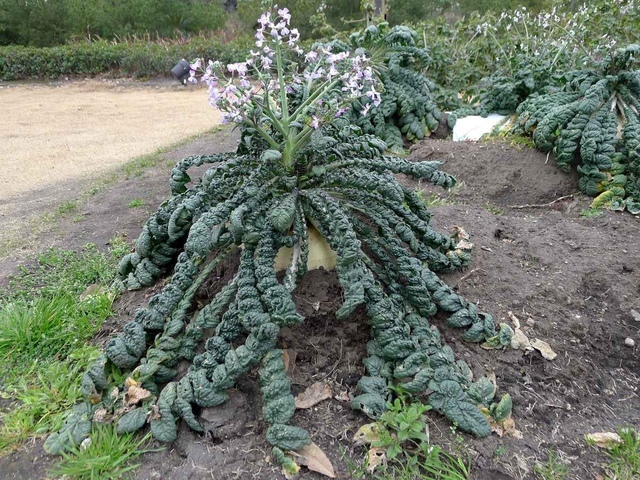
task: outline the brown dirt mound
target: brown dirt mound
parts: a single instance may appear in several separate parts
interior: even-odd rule
[[[503,322],[510,322],[507,312],[512,311],[520,320],[528,337],[546,340],[559,355],[554,361],[544,360],[538,352],[491,351],[460,341],[460,333],[443,326],[440,318],[433,319],[458,356],[469,363],[477,376],[495,372],[500,394],[507,392],[513,397],[516,426],[523,432],[523,439],[492,437],[480,440],[462,435],[462,448],[472,456],[476,479],[532,479],[534,462],[546,460],[548,450],[555,450],[570,466],[572,479],[595,478],[605,457],[585,443],[583,434],[640,424],[639,378],[640,360],[638,349],[624,346],[626,336],[640,342],[640,324],[632,319],[631,309],[640,310],[640,226],[636,217],[608,211],[598,218],[583,218],[579,212],[590,203],[578,195],[546,208],[513,209],[510,205],[544,204],[577,191],[575,176],[562,174],[545,155],[526,149],[521,151],[502,144],[475,144],[428,140],[413,148],[412,159],[446,159],[443,169],[456,175],[462,184],[449,204],[433,207],[433,226],[444,232],[459,224],[471,234],[476,253],[469,270],[444,277],[457,291]],[[188,479],[281,478],[276,467],[266,461],[270,449],[264,438],[266,426],[260,415],[260,397],[254,373],[244,377],[224,406],[200,411],[206,430],[202,436],[181,426],[179,437],[165,452],[146,454],[136,478]],[[368,331],[361,311],[348,322],[337,322],[334,314],[341,301],[341,290],[334,274],[322,270],[309,273],[293,296],[306,321],[297,328],[283,330],[282,343],[293,359],[290,372],[295,394],[316,381],[326,381],[336,395],[352,391],[363,370],[361,363]],[[93,241],[101,245],[117,231],[125,230],[134,238],[146,216],[127,208],[121,193],[140,188],[157,203],[166,193],[166,171],[159,170],[129,185],[120,185],[96,198],[84,223],[64,223],[58,243],[71,246]],[[308,429],[314,441],[329,455],[341,479],[351,478],[344,457],[363,458],[364,450],[351,444],[351,436],[368,419],[350,410],[346,402],[333,398],[296,414],[295,423]],[[15,472],[20,464],[29,477],[14,473],[5,478],[43,478],[48,461],[38,443],[0,460],[0,471]],[[152,291],[125,294],[119,302],[122,314],[105,328],[110,332],[123,324]],[[460,442],[438,415],[429,415],[432,441],[459,450]],[[200,151],[215,150],[221,136],[217,133],[198,144]],[[205,292],[210,296],[222,283],[214,279]],[[322,478],[305,470],[301,478]],[[225,279],[232,268],[217,273]]]
[[[483,206],[487,204],[503,207],[515,205],[547,203],[561,196],[578,192],[577,177],[575,173],[567,175],[558,168],[552,158],[538,151],[527,148],[516,149],[503,142],[488,143],[476,142],[455,142],[447,140],[431,140],[417,144],[411,148],[411,158],[418,160],[440,160],[444,162],[443,170],[454,175],[461,184],[457,191],[455,201]]]

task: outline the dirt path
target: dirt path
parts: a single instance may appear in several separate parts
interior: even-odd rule
[[[206,90],[191,86],[185,88],[174,81],[151,82],[144,84],[122,81],[88,80],[53,84],[0,84],[0,172],[0,239],[4,244],[23,231],[33,213],[57,206],[74,198],[80,191],[76,188],[82,181],[108,172],[134,158],[151,152],[212,128],[221,122],[219,113],[208,105]]]
[[[170,84],[153,87],[126,88],[118,83],[94,80],[68,83],[53,87],[35,84],[0,88],[0,103],[3,113],[0,117],[0,170],[4,173],[0,179],[0,201],[42,187],[76,178],[102,173],[131,159],[211,128],[219,123],[219,113],[209,106],[205,90]]]

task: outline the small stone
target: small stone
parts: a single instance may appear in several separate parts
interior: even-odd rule
[[[632,338],[628,337],[625,340],[625,345],[629,347],[634,347],[635,343],[635,342]]]
[[[635,310],[631,310],[630,313],[632,317],[636,322],[640,322],[640,314],[639,312]]]
[[[535,321],[534,319],[530,318],[529,317],[526,321],[526,324],[530,327],[534,327],[536,322]]]

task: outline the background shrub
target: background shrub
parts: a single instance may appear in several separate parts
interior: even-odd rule
[[[231,43],[200,37],[196,37],[182,42],[151,42],[143,40],[118,43],[103,41],[80,43],[41,48],[24,46],[10,46],[0,47],[0,80],[17,80],[47,78],[57,78],[61,76],[85,75],[94,75],[107,72],[115,76],[146,77],[168,75],[170,70],[179,59],[184,58],[190,61],[196,58],[218,59],[224,63],[231,63],[245,57],[251,43],[251,38],[240,38]]]

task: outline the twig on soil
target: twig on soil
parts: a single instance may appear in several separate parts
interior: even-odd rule
[[[481,269],[476,268],[478,269],[474,269],[469,272],[462,277],[460,279],[453,288],[456,289],[460,286],[462,282],[469,278],[469,277]]]
[[[343,355],[343,343],[341,338],[340,340],[340,352],[338,360],[335,363],[332,367],[330,371],[322,377],[323,380],[329,377],[334,373],[342,359]]]
[[[508,207],[514,209],[537,208],[544,208],[549,207],[561,201],[568,199],[574,198],[574,197],[579,194],[575,193],[577,194],[572,194],[563,196],[556,199],[551,202],[543,204],[539,204],[517,205],[512,205]]]

